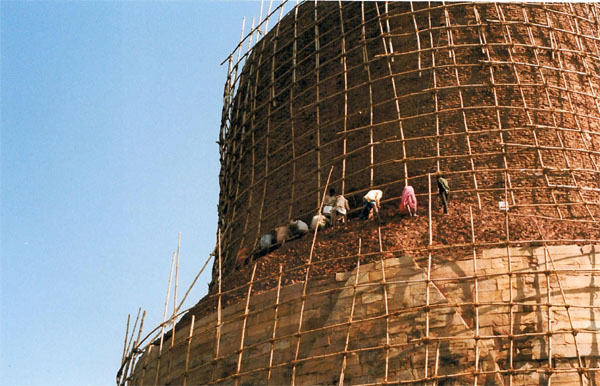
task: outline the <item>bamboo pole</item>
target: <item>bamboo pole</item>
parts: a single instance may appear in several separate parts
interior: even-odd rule
[[[365,18],[364,0],[361,4],[361,31],[362,51],[363,63],[367,74],[369,94],[369,149],[370,161],[369,165],[370,177],[370,182],[369,186],[374,186],[374,139],[373,130],[374,118],[373,101],[372,78],[369,62],[369,58],[367,46]],[[344,195],[346,191],[342,191],[342,195]],[[345,128],[345,132],[347,132],[347,128]]]
[[[397,88],[395,79],[393,75],[394,73],[392,67],[393,58],[392,58],[387,54],[394,51],[391,42],[391,37],[389,41],[390,47],[390,51],[385,43],[385,34],[382,22],[381,21],[382,16],[381,16],[378,3],[375,3],[375,7],[377,12],[379,25],[385,54],[386,54],[388,72],[390,76],[398,122],[398,127],[401,139],[404,140],[405,137],[403,128],[401,112],[399,104]],[[402,145],[402,162],[404,170],[404,179],[405,185],[408,185],[408,178],[407,153],[405,144],[403,140]],[[387,18],[387,31],[389,34],[389,21]],[[386,12],[387,14],[387,2],[385,2]]]
[[[339,10],[339,15],[341,34],[342,34],[341,41],[341,51],[343,71],[344,87],[344,103],[343,126],[343,132],[346,132],[348,127],[348,78],[346,46],[346,42],[344,29],[344,25],[342,1],[338,0]],[[346,174],[346,163],[347,141],[346,135],[343,135],[343,149],[342,166],[341,189],[341,193],[343,196],[345,192]]]
[[[252,275],[249,283],[248,284],[248,289],[242,327],[240,342],[238,353],[236,372],[234,376],[235,380],[235,386],[239,385],[239,374],[241,370],[244,348],[244,341],[246,330],[248,316],[249,310],[250,299],[256,271],[257,264],[255,263],[253,267]]]
[[[160,340],[159,347],[157,368],[155,376],[154,384],[158,384],[158,381],[162,356],[162,352],[164,337],[164,332],[166,324],[167,316],[168,305],[170,294],[173,271],[175,260],[176,254],[174,251],[172,258],[168,286],[163,315],[163,321],[161,325]]]
[[[319,195],[319,189],[321,185],[321,149],[320,126],[321,122],[320,115],[320,65],[320,40],[319,36],[318,13],[317,0],[314,3],[314,31],[315,67],[316,83],[315,87],[316,95],[315,107],[316,113],[315,119],[316,123],[316,147],[317,169],[317,186],[316,190],[317,194],[317,205],[321,201],[321,197]]]
[[[123,364],[124,363],[127,351],[127,340],[129,333],[129,327],[131,315],[129,313],[128,316],[126,326],[126,332],[124,340],[123,351],[121,364]]]
[[[185,369],[183,382],[183,386],[187,386],[187,383],[189,375],[189,368],[190,354],[193,335],[193,332],[195,320],[195,315],[192,315],[188,337],[186,339],[187,349],[186,354],[185,365]]]
[[[294,87],[298,84],[296,83],[297,49],[297,43],[298,36],[297,32],[298,28],[298,7],[297,4],[294,8],[294,38],[292,56],[292,85],[290,88],[290,94],[289,105],[290,117],[294,116]],[[297,165],[295,161],[291,161],[292,171],[292,177],[291,190],[288,214],[288,224],[292,219],[295,197],[295,189],[297,181],[296,179],[297,169]],[[296,145],[295,120],[290,118],[291,142],[291,152],[292,160],[296,160]]]
[[[267,378],[267,385],[270,384],[274,353],[275,341],[277,337],[278,315],[278,311],[280,300],[281,285],[283,274],[283,268],[281,264],[279,266],[279,275],[277,289],[276,299],[274,307],[273,330],[271,341],[271,345],[270,352],[268,369]]]
[[[422,76],[421,67],[421,47],[419,34],[419,30],[416,18],[414,11],[413,1],[410,1],[410,3],[411,15],[415,31],[416,42],[417,46],[417,50],[419,53],[417,57],[417,64],[419,71],[418,73],[420,78]]]
[[[497,87],[497,83],[494,72],[494,67],[490,65],[485,67],[489,69],[491,87],[494,100],[496,123],[498,127],[497,131],[500,139],[503,163],[504,168],[508,170],[508,163],[506,154],[506,150],[504,134],[505,129],[502,123],[500,112],[500,107],[498,99]],[[492,61],[488,45],[488,40],[482,26],[479,27],[480,43],[485,46],[484,52],[488,63]],[[512,184],[509,173],[507,176],[507,183],[510,188],[512,205],[516,204],[514,195],[512,189]],[[473,10],[476,20],[479,25],[483,24],[475,3],[473,5]],[[495,10],[499,15],[498,4],[494,3]],[[506,199],[508,203],[508,198],[506,198]]]
[[[473,252],[473,265],[474,287],[474,301],[473,305],[475,317],[475,329],[474,333],[475,353],[475,362],[474,366],[475,370],[474,379],[474,386],[477,386],[479,375],[479,360],[480,356],[479,347],[480,332],[479,325],[480,327],[479,314],[479,301],[478,278],[477,255],[475,247],[476,242],[473,218],[472,206],[469,206],[471,233],[471,239],[473,246],[472,250]]]
[[[123,371],[123,377],[122,379],[125,383],[127,380],[128,373],[133,364],[133,355],[134,347],[132,346],[136,328],[138,323],[141,311],[141,307],[139,307],[135,322],[133,326],[131,335],[129,341],[127,345],[127,350],[128,356],[123,360],[126,361],[124,370]]]
[[[386,279],[385,270],[385,262],[383,258],[383,252],[381,234],[381,230],[379,226],[378,228],[380,253],[382,254],[380,262],[381,266],[382,276],[381,285],[383,290],[384,306],[385,314],[386,332],[385,355],[385,371],[384,382],[388,383],[389,371],[389,364],[390,360],[389,356],[390,348],[390,333],[389,318],[390,316],[388,304],[388,295]]]
[[[211,380],[215,378],[216,370],[218,365],[218,361],[220,352],[220,347],[222,320],[222,270],[221,247],[221,232],[219,228],[218,233],[218,294],[217,313],[217,317],[215,329],[215,338],[216,342],[215,349],[215,355],[213,361],[212,360],[213,368],[211,378]]]
[[[465,136],[473,179],[474,188],[477,193],[478,208],[481,210],[481,198],[478,189],[478,185],[474,162],[472,155],[472,150],[467,120],[463,95],[461,90],[459,87],[458,91],[463,125],[466,136]],[[446,26],[447,38],[450,46],[449,55],[452,61],[455,77],[456,85],[461,85],[456,58],[454,44],[453,31],[447,7],[444,7],[443,11],[444,18],[444,22]],[[444,0],[441,4],[445,5]]]
[[[146,310],[144,310],[140,324],[137,337],[135,343],[134,342],[132,353],[133,351],[132,363],[130,367],[130,373],[128,376],[126,372],[126,380],[131,378],[134,374],[135,366],[137,363],[135,362],[138,355],[141,351],[139,349],[139,345],[141,334],[143,329],[143,325],[145,320],[146,314]]]
[[[306,292],[308,284],[310,270],[312,262],[313,254],[319,227],[317,225],[314,230],[311,248],[308,260],[306,266],[306,272],[303,284],[301,308],[299,315],[298,329],[296,334],[297,338],[294,359],[292,363],[292,374],[291,385],[295,386],[296,368],[298,360],[302,331],[302,323],[306,297]],[[333,169],[332,165],[325,185],[318,213],[322,213],[325,197]]]
[[[544,163],[536,133],[533,119],[532,119],[529,106],[527,103],[523,89],[521,86],[521,80],[516,65],[517,64],[513,57],[512,50],[508,50],[510,62],[516,80],[517,80],[520,97],[527,120],[532,129],[531,130],[535,145],[536,153],[542,169],[545,169]],[[512,46],[513,41],[509,27],[505,24],[503,31],[503,36],[506,42]],[[498,6],[499,17],[504,22],[506,22],[501,6]],[[547,173],[544,172],[544,177],[547,187],[551,186]],[[557,201],[553,191],[551,189],[550,194],[555,204],[557,204]],[[556,210],[559,217],[562,219],[563,215],[557,205]],[[532,31],[528,30],[529,34]]]
[[[347,353],[349,345],[350,339],[350,332],[353,321],[354,312],[355,308],[357,291],[360,267],[360,258],[361,240],[359,237],[359,250],[357,260],[355,279],[353,288],[353,292],[351,308],[348,319],[347,326],[343,357],[342,362],[339,379],[338,386],[344,386],[344,374],[347,364]]]

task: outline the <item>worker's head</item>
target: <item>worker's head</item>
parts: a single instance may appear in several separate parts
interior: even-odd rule
[[[335,194],[335,190],[334,188],[330,188],[329,190],[329,194],[330,196],[334,196]]]

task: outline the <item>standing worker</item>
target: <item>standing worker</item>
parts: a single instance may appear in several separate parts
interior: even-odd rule
[[[439,194],[442,201],[443,208],[443,212],[444,214],[448,214],[448,201],[449,193],[450,189],[447,181],[444,177],[443,175],[439,174],[437,177],[437,182]]]
[[[335,190],[334,188],[330,188],[329,193],[324,198],[322,214],[328,217],[332,216],[333,209],[336,203],[336,199]]]
[[[377,215],[380,207],[380,201],[382,197],[383,193],[381,190],[370,190],[363,198],[363,208],[360,215],[360,219],[369,219],[369,220],[373,218],[373,209]]]

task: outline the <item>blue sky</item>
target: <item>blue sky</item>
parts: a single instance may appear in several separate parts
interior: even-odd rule
[[[0,123],[1,196],[0,383],[7,385],[56,385],[113,384],[120,362],[128,312],[134,319],[139,306],[147,310],[146,327],[154,327],[161,321],[172,253],[177,247],[177,232],[182,234],[180,272],[180,299],[214,246],[217,220],[218,180],[218,154],[217,141],[226,68],[219,64],[239,41],[242,17],[259,16],[260,2],[240,1],[125,2],[111,1],[0,1],[1,34]],[[191,294],[190,306],[206,293],[208,274]]]

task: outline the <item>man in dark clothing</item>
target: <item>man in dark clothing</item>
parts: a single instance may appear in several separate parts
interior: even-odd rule
[[[442,201],[443,208],[443,212],[444,214],[448,214],[448,199],[449,191],[450,189],[447,181],[444,177],[443,175],[438,175],[437,178],[437,182],[439,194]]]

